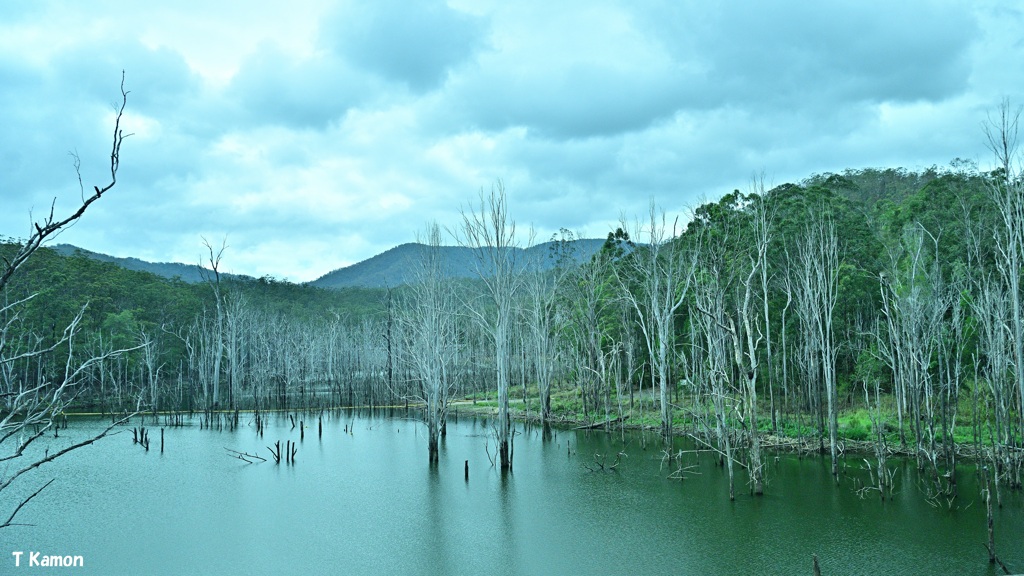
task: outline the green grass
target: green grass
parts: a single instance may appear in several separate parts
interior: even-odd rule
[[[779,413],[774,427],[768,407],[762,403],[757,424],[758,430],[764,434],[775,434],[785,437],[813,437],[818,433],[818,416],[804,413]],[[579,387],[557,387],[552,390],[551,407],[553,420],[571,423],[590,423],[602,421],[605,417],[604,402],[597,408],[589,410],[585,419]],[[837,416],[839,438],[848,441],[873,441],[877,435],[871,417],[872,408],[856,400],[841,407]],[[642,393],[634,390],[634,405],[630,411],[628,394],[622,398],[626,426],[634,428],[659,428],[661,424],[660,410],[657,398],[646,388]],[[954,438],[958,444],[974,444],[972,424],[976,416],[984,420],[991,415],[984,407],[974,415],[974,400],[964,393],[960,399]],[[513,386],[510,390],[510,407],[514,417],[521,417],[527,412],[531,418],[536,418],[541,410],[537,387],[533,385],[527,387],[528,396],[524,404],[522,386]],[[678,398],[679,408],[672,412],[673,426],[680,431],[693,428],[692,414],[694,410],[705,412],[708,424],[714,426],[714,415],[707,412],[708,406],[695,406],[691,397],[685,395]],[[886,396],[881,398],[881,423],[890,446],[900,445],[894,397]],[[475,406],[490,413],[497,408],[496,392],[488,391],[465,395],[465,400],[475,400]],[[909,418],[904,418],[905,438],[912,444],[914,435]],[[610,401],[611,417],[617,417],[620,399],[613,394]],[[738,427],[740,423],[731,412],[729,426]]]

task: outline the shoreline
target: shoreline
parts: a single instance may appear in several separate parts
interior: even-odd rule
[[[397,404],[373,405],[243,409],[173,410],[145,411],[132,414],[124,412],[72,411],[63,412],[59,418],[121,417],[162,418],[186,415],[223,415],[264,413],[277,414],[364,410],[421,410],[424,404],[410,402]],[[641,422],[645,414],[638,410],[638,414],[614,416],[607,420],[590,421],[563,411],[554,410],[549,425],[564,430],[598,430],[608,432],[625,430],[658,434],[661,425]],[[814,434],[795,436],[780,431],[767,431],[761,430],[761,449],[790,454],[805,454],[828,455],[829,446]],[[492,405],[493,400],[478,400],[462,398],[449,404],[448,414],[457,417],[461,415],[492,418],[497,416],[498,408]],[[991,445],[982,443],[980,447],[972,442],[957,442],[955,446],[956,460],[976,463],[990,455]],[[841,437],[838,441],[838,451],[841,456],[856,455],[875,456],[876,442]],[[511,420],[541,426],[540,411],[526,410],[521,407],[522,399],[510,406],[509,415]],[[887,441],[886,456],[917,458],[917,450],[911,442],[902,445],[897,441]],[[678,438],[695,438],[689,427],[676,424],[673,428],[673,435]],[[943,453],[941,441],[935,445],[939,456]],[[741,452],[746,447],[738,442],[734,449]],[[1005,447],[1012,451],[1020,451],[1024,448]]]
[[[658,433],[660,426],[636,422],[632,416],[615,417],[606,421],[590,422],[581,418],[574,418],[564,413],[553,414],[549,424],[553,427],[565,430],[591,430],[609,432],[620,430]],[[761,449],[790,454],[802,454],[829,455],[828,443],[813,435],[793,436],[778,432],[761,431]],[[857,455],[874,456],[876,448],[875,441],[840,438],[837,443],[839,456]],[[477,404],[472,400],[460,400],[450,404],[449,413],[453,411],[459,416],[463,413],[473,416],[497,417],[497,407]],[[979,448],[973,443],[955,443],[956,460],[976,464],[989,455],[985,454],[992,446],[983,443]],[[903,446],[896,442],[886,442],[886,456],[915,458],[918,452],[910,441]],[[540,412],[510,407],[509,415],[512,420],[541,426]],[[675,425],[672,432],[675,437],[690,438],[694,437],[686,426]],[[936,442],[937,451],[941,458],[943,452],[941,442]],[[736,445],[734,451],[744,450],[746,446]],[[1011,450],[1023,450],[1013,447],[1007,447]]]

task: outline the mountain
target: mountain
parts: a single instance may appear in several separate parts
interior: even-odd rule
[[[129,270],[144,271],[169,279],[178,278],[187,283],[197,283],[205,281],[204,274],[213,274],[210,271],[197,265],[191,265],[179,263],[153,263],[130,257],[126,258],[116,257],[94,252],[67,244],[57,244],[49,248],[64,256],[73,256],[78,255],[99,261],[112,263]],[[252,279],[246,276],[222,273],[221,278]]]
[[[398,286],[410,282],[416,273],[416,264],[421,261],[427,246],[415,243],[406,243],[350,266],[335,270],[309,283],[313,286],[325,288]],[[454,278],[471,278],[476,276],[474,249],[457,246],[446,246],[441,248],[448,275]],[[544,270],[554,267],[554,259],[551,254],[552,242],[547,242],[525,249],[512,249],[522,253],[523,262],[538,258]],[[574,259],[578,262],[589,260],[603,245],[604,239],[581,239],[571,242]]]
[[[427,246],[408,242],[356,264],[332,271],[306,285],[322,288],[345,288],[350,287],[369,288],[394,287],[411,282],[416,270],[416,263],[420,261]],[[201,266],[176,263],[153,263],[131,257],[123,258],[90,251],[68,244],[59,244],[49,247],[62,256],[82,256],[99,261],[112,263],[129,270],[143,271],[171,279],[178,278],[187,283],[205,282],[204,275],[210,272]],[[477,275],[473,249],[462,247],[448,246],[441,248],[449,276],[455,278],[472,278]],[[540,260],[542,269],[553,268],[554,261],[551,251],[553,243],[548,242],[525,249],[513,249],[521,253],[524,263],[536,257]],[[581,239],[571,242],[574,259],[578,262],[589,260],[603,245],[604,239]],[[247,276],[222,273],[222,278],[253,280]]]

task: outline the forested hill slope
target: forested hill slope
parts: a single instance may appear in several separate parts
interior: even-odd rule
[[[186,282],[177,277],[169,279],[152,272],[128,269],[121,262],[104,260],[79,250],[67,256],[45,246],[36,252],[12,280],[3,294],[6,301],[13,302],[36,294],[20,308],[19,328],[51,337],[51,326],[59,337],[60,327],[67,325],[79,310],[84,310],[80,329],[90,338],[101,333],[104,338],[117,337],[120,346],[134,343],[142,330],[154,338],[169,338],[168,342],[178,342],[170,335],[201,321],[216,309],[213,289],[204,282]],[[278,321],[307,322],[343,316],[352,320],[379,314],[382,307],[381,291],[356,288],[329,290],[267,278],[229,277],[222,275],[221,294],[247,312]],[[0,241],[0,258],[11,258],[18,248],[17,244]]]
[[[847,169],[840,173],[826,173],[813,175],[798,183],[801,188],[825,188],[870,212],[885,210],[887,206],[907,214],[915,214],[924,207],[915,205],[915,196],[928,197],[926,188],[950,172],[933,167],[916,172],[900,168],[874,169]],[[407,243],[398,246],[358,263],[332,271],[306,284],[320,288],[341,288],[348,287],[369,288],[396,287],[410,282],[425,248],[423,244]],[[95,260],[111,263],[128,270],[148,272],[169,279],[179,279],[187,283],[203,282],[203,268],[194,264],[150,262],[131,257],[122,258],[94,252],[67,244],[57,244],[51,249],[64,256],[80,255]],[[450,277],[471,278],[476,276],[475,260],[471,249],[457,246],[442,247]],[[581,239],[570,242],[577,261],[589,260],[602,246],[604,239]],[[553,265],[554,260],[550,257],[552,242],[545,242],[524,250],[524,260],[537,259],[545,269]],[[249,281],[254,279],[243,275],[222,274],[222,278]],[[953,166],[969,168],[963,161],[955,160]]]
[[[356,264],[330,272],[307,284],[319,288],[372,288],[395,287],[409,283],[416,269],[415,263],[421,260],[425,246],[421,244],[410,243],[398,246]],[[67,244],[57,244],[51,248],[62,256],[82,256],[90,259],[113,264],[128,270],[146,272],[168,279],[177,279],[190,284],[206,281],[204,275],[210,273],[197,265],[165,262],[155,263],[132,257],[122,258],[91,251]],[[446,268],[452,278],[471,278],[476,276],[475,261],[471,249],[460,247],[442,247],[447,263]],[[588,260],[602,247],[603,239],[582,239],[571,242],[574,257],[578,261]],[[552,243],[548,242],[521,251],[526,259],[537,258],[544,270],[550,268],[554,261],[550,255]],[[221,273],[222,278],[244,281],[255,280],[250,276]]]
[[[408,242],[364,261],[331,272],[311,282],[312,286],[323,288],[363,287],[367,288],[394,287],[406,284],[413,280],[417,268],[416,263],[422,261],[426,245]],[[441,247],[448,275],[453,278],[474,278],[477,274],[473,249],[456,246]],[[537,261],[543,270],[551,269],[555,261],[551,253],[553,242],[547,242],[525,249],[518,249],[524,262]],[[603,245],[604,239],[582,239],[571,242],[572,252],[577,261],[589,260]]]
[[[210,272],[195,264],[172,263],[164,262],[153,263],[132,257],[125,258],[117,257],[91,251],[68,244],[56,244],[51,249],[64,256],[73,256],[78,255],[103,262],[111,263],[128,270],[147,272],[168,279],[179,279],[187,283],[197,283],[205,281],[204,272],[207,276]],[[221,273],[222,278],[227,278],[245,280],[252,280],[251,277],[226,273]]]

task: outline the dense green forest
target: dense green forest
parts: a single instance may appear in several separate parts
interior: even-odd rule
[[[4,289],[3,394],[9,398],[28,388],[43,396],[48,389],[71,384],[75,394],[70,410],[109,413],[267,409],[422,403],[435,439],[454,400],[491,401],[548,424],[562,420],[659,428],[667,440],[681,432],[745,471],[754,491],[761,492],[764,446],[812,446],[831,454],[834,474],[838,454],[853,443],[875,452],[882,471],[886,454],[901,448],[934,474],[937,490],[955,490],[955,462],[965,448],[997,465],[997,481],[1020,487],[1022,415],[1020,288],[1021,224],[1004,219],[1020,185],[1006,170],[982,173],[968,162],[954,161],[949,168],[850,170],[768,188],[761,181],[695,208],[684,227],[652,206],[650,214],[611,233],[600,252],[582,262],[573,257],[575,235],[564,230],[553,238],[543,264],[514,250],[515,237],[489,251],[487,242],[474,243],[472,223],[504,227],[504,190],[481,198],[478,221],[467,217],[463,245],[477,248],[482,278],[467,281],[446,275],[439,235],[432,235],[414,283],[392,289],[323,289],[266,278],[248,280],[208,273],[206,281],[191,284],[40,248]],[[0,246],[0,255],[10,260],[21,246],[12,240]],[[880,472],[876,489],[885,494],[886,476]]]

